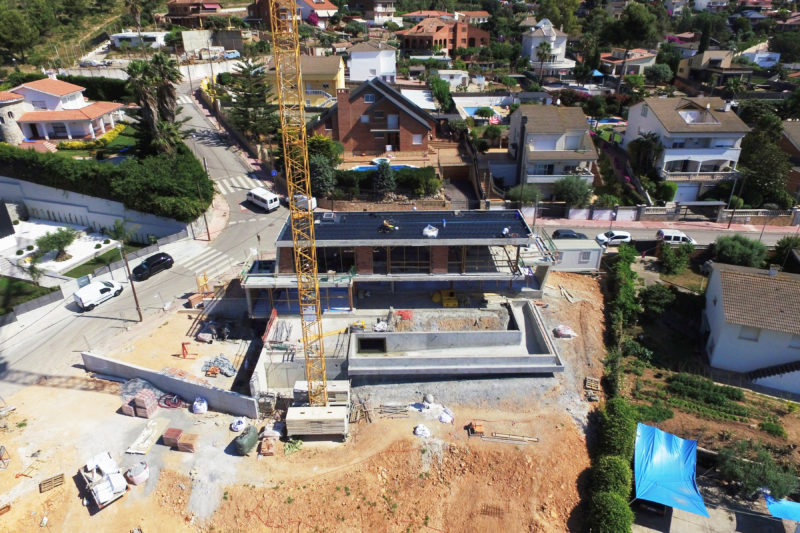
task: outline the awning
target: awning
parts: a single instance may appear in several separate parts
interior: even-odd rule
[[[695,480],[696,468],[696,454],[697,442],[683,439],[655,428],[639,423],[637,427],[634,464],[635,473],[636,498],[659,503],[703,516],[709,516]]]
[[[221,5],[219,4],[203,4],[203,8],[206,9],[221,9]]]
[[[370,131],[374,133],[389,132],[389,133],[394,132],[398,132],[400,131],[399,128],[396,128],[392,129],[371,129]]]
[[[800,503],[787,500],[776,500],[769,495],[765,493],[764,496],[769,511],[771,515],[777,518],[785,519],[800,522]]]

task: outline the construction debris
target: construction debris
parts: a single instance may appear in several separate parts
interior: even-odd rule
[[[39,483],[39,492],[42,493],[47,492],[55,488],[64,484],[64,474],[62,473],[46,479]]]
[[[495,437],[481,436],[481,440],[485,441],[502,443],[520,445],[527,445],[528,441]]]
[[[538,442],[540,438],[536,437],[531,437],[527,436],[499,433],[493,432],[492,437],[498,438],[502,438],[512,440],[517,440],[529,442]]]
[[[372,409],[367,400],[360,398],[352,403],[350,411],[350,417],[349,422],[354,423],[363,419],[370,423],[373,421]]]
[[[577,333],[568,326],[564,325],[560,325],[555,328],[553,332],[556,338],[573,338],[578,336]]]
[[[168,420],[163,418],[156,418],[148,421],[140,434],[134,442],[126,451],[126,453],[135,454],[146,455],[164,431],[168,424]]]
[[[414,429],[414,435],[421,437],[426,438],[431,436],[431,432],[429,428],[423,424],[419,424],[421,425],[417,425]]]
[[[590,377],[586,376],[584,383],[584,388],[589,390],[600,391],[601,389],[600,380],[594,377]]]
[[[128,481],[130,483],[134,485],[139,485],[147,481],[149,477],[149,469],[148,465],[144,460],[129,468],[125,473],[125,477]]]
[[[163,445],[170,447],[177,447],[179,438],[184,431],[178,428],[168,428],[162,437]]]
[[[409,414],[408,411],[408,407],[405,405],[381,404],[378,411],[380,416],[383,418],[408,418]]]
[[[220,353],[219,355],[205,362],[202,367],[202,371],[206,373],[213,367],[217,367],[220,373],[228,377],[233,377],[236,373],[236,369],[227,357]]]
[[[243,456],[248,454],[256,445],[258,442],[258,432],[255,426],[249,425],[243,430],[241,434],[234,439],[234,445],[238,454]]]

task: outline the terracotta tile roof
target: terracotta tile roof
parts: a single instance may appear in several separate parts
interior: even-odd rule
[[[402,30],[395,32],[399,35],[406,35],[429,36],[435,35],[439,31],[446,28],[450,28],[456,24],[454,23],[445,21],[439,18],[425,18],[413,27],[406,30]]]
[[[429,10],[421,10],[408,13],[401,15],[401,17],[443,17],[441,16],[453,17],[454,15],[450,13],[441,11]]]
[[[781,273],[771,277],[766,270],[715,263],[714,269],[720,276],[723,309],[726,322],[739,325],[754,327],[796,335],[800,334],[800,275]]]
[[[92,120],[123,107],[124,104],[109,102],[96,102],[79,109],[74,109],[50,111],[34,111],[23,114],[18,120],[18,122],[68,121],[79,121]]]
[[[489,17],[490,15],[491,14],[487,11],[461,11],[461,13],[463,13],[471,17],[480,18],[485,17]]]
[[[748,133],[750,129],[733,111],[723,112],[725,102],[720,98],[715,97],[711,98],[699,97],[691,98],[683,97],[665,98],[651,97],[645,99],[643,103],[636,105],[647,105],[668,132],[675,133]],[[713,120],[700,122],[688,123],[678,112],[685,109],[707,110]]]
[[[62,96],[79,91],[85,90],[83,87],[59,80],[46,78],[25,83],[19,87],[25,87],[56,96]]]
[[[0,102],[10,102],[15,100],[19,100],[24,98],[24,96],[18,94],[10,91],[0,91]]]
[[[317,11],[337,11],[338,7],[328,0],[320,0],[322,1],[314,0],[306,0],[304,3],[314,10]]]

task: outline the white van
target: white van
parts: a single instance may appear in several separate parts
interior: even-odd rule
[[[82,311],[89,311],[95,308],[95,306],[111,298],[119,295],[123,289],[121,285],[114,281],[96,281],[78,289],[73,295],[74,300]]]
[[[246,199],[255,204],[270,212],[276,210],[280,205],[280,199],[278,196],[262,187],[257,187],[249,191],[246,196]]]
[[[669,229],[659,229],[656,234],[656,239],[663,241],[666,243],[678,244],[689,243],[695,245],[696,241],[679,230]]]

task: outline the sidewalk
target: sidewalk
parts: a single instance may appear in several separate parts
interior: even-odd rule
[[[654,232],[662,228],[679,229],[683,231],[699,230],[741,232],[747,233],[760,232],[782,234],[798,232],[798,226],[778,226],[746,224],[731,224],[729,229],[727,223],[696,221],[616,221],[612,223],[614,229],[629,230],[645,230],[652,229]],[[609,220],[552,219],[539,217],[536,221],[536,226],[552,227],[595,228],[599,230],[608,229],[611,224]],[[525,215],[526,221],[532,225],[534,217]]]

